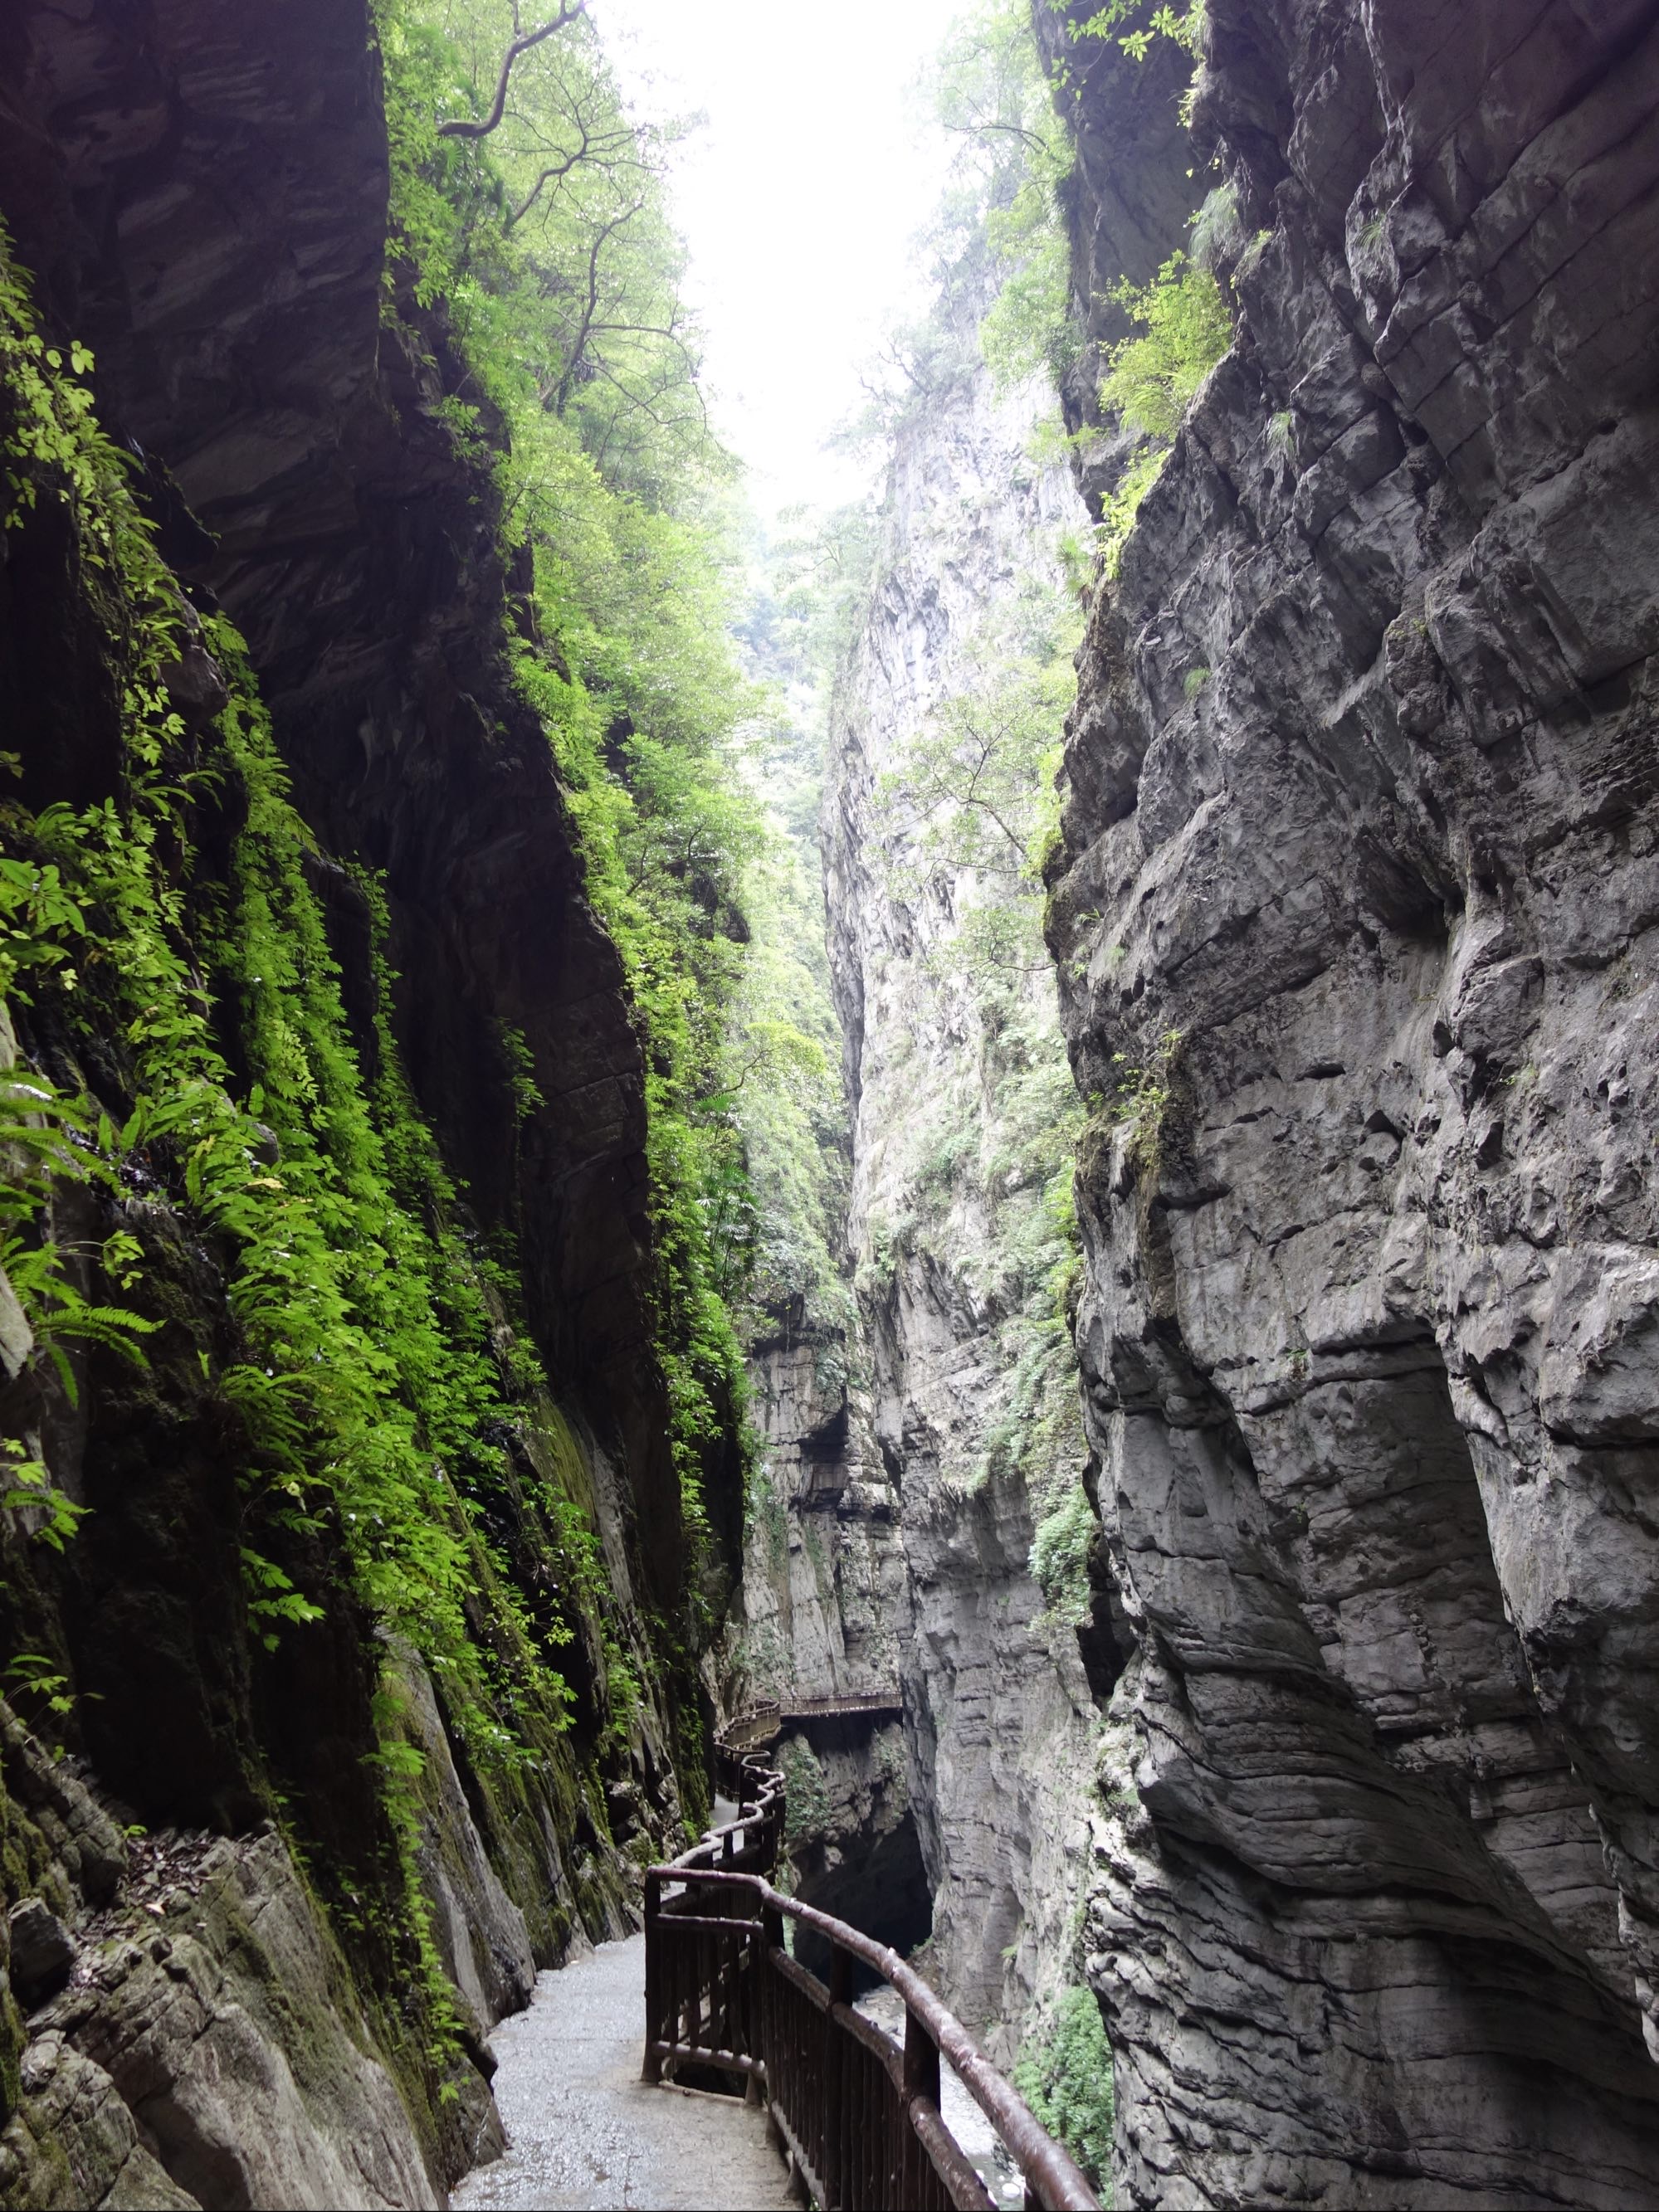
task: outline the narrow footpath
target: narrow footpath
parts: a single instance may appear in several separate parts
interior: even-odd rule
[[[510,2142],[505,2156],[465,2177],[452,2195],[457,2212],[574,2212],[574,2208],[652,2208],[653,2212],[779,2212],[790,2204],[783,2161],[767,2142],[763,2112],[735,2100],[641,2082],[645,1940],[641,1935],[598,1947],[592,1955],[556,1972],[542,1972],[530,2008],[500,2023],[490,2039],[500,2064],[493,2086]]]

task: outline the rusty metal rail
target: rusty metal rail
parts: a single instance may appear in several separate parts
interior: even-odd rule
[[[738,1747],[717,1744],[717,1780],[738,1803],[740,1816],[672,1863],[646,1873],[647,2081],[679,2067],[707,2066],[744,2077],[750,2100],[764,2095],[775,2132],[823,2212],[994,2212],[994,2203],[940,2112],[940,2053],[947,2058],[1024,2175],[1026,2207],[1097,2212],[1097,2201],[1081,2172],[924,1982],[896,1954],[845,1923],[778,1892],[765,1877],[775,1869],[785,1820],[782,1777]],[[853,2008],[853,1962],[872,1968],[899,1994],[907,2009],[902,2048]],[[789,1956],[783,1940],[786,1918],[813,1929],[831,1946],[829,1987]]]

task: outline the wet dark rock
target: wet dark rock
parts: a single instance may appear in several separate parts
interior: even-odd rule
[[[75,1959],[75,1944],[63,1922],[38,1898],[30,1898],[12,1907],[8,1917],[9,1948],[9,1977],[12,1986],[26,2007],[32,2007],[63,1986]]]

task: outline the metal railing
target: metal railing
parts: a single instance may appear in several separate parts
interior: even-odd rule
[[[653,2082],[678,2067],[706,2066],[744,2077],[750,2101],[764,2096],[772,2125],[815,2203],[827,2212],[994,2212],[994,2202],[939,2110],[942,2052],[1024,2174],[1026,2207],[1097,2212],[1097,2200],[1079,2169],[921,1978],[892,1952],[844,1923],[779,1893],[769,1881],[782,1839],[785,1808],[782,1777],[738,1747],[717,1745],[717,1783],[738,1805],[740,1815],[672,1863],[647,1870],[645,1895],[647,2033],[644,2077]],[[902,2047],[855,2009],[851,1998],[854,1961],[873,1971],[899,1995],[907,2010]],[[787,1954],[785,1920],[811,1929],[831,1947],[828,1986]]]
[[[780,1729],[781,1708],[778,1700],[769,1696],[753,1699],[733,1716],[717,1741],[717,1759],[720,1750],[737,1751],[753,1747],[774,1740]]]

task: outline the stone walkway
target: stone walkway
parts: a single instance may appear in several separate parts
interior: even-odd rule
[[[653,2208],[654,2212],[778,2212],[789,2204],[783,2162],[767,2143],[763,2112],[730,2099],[641,2083],[645,1946],[643,1935],[599,1947],[592,1955],[559,1971],[541,1973],[530,2009],[501,2022],[490,2039],[500,2063],[494,2087],[511,2145],[505,2157],[468,2175],[452,2195],[457,2212],[566,2212],[572,2208]]]

